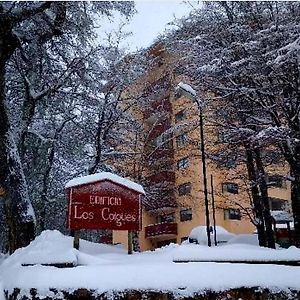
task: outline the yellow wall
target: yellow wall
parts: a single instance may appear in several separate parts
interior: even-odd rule
[[[175,221],[178,225],[177,243],[181,243],[181,238],[187,237],[193,228],[200,225],[205,225],[205,211],[203,189],[202,165],[199,147],[199,111],[197,105],[187,98],[183,96],[179,98],[175,98],[174,91],[170,91],[172,107],[172,122],[175,127],[173,139],[174,155],[173,169],[175,173],[175,187],[187,182],[192,184],[191,195],[181,196],[175,191],[175,196],[178,208],[174,209],[175,215]],[[221,226],[233,233],[253,233],[256,229],[243,212],[250,206],[249,189],[249,184],[246,179],[248,174],[244,166],[238,166],[230,170],[224,170],[217,168],[212,162],[207,161],[208,192],[210,215],[210,224],[213,225],[211,202],[211,183],[210,176],[213,175],[214,185],[213,184],[216,210],[216,225]],[[188,82],[187,78],[176,76],[172,71],[172,64],[175,58],[163,52],[159,53],[164,61],[164,64],[159,66],[153,65],[152,69],[144,76],[134,88],[135,94],[148,83],[148,85],[162,77],[166,74],[170,75],[174,89],[180,81]],[[139,233],[140,249],[145,250],[154,249],[158,241],[165,239],[163,238],[145,238],[145,226],[156,223],[156,217],[164,211],[150,212],[143,210],[143,230]],[[213,108],[207,107],[204,113],[205,145],[208,152],[219,146],[217,144],[218,138],[213,126],[209,121],[210,112]],[[269,196],[289,200],[290,198],[290,187],[287,182],[286,188],[273,188],[269,189]],[[224,220],[224,208],[239,208],[242,213],[242,220]],[[239,186],[239,194],[233,194],[222,191],[222,182],[236,182]],[[180,207],[191,207],[193,214],[193,220],[180,222]],[[119,232],[115,231],[113,237],[114,242],[120,242],[127,246],[127,232]],[[190,143],[178,147],[176,144],[176,137],[184,132],[188,133]],[[184,170],[177,170],[177,161],[184,157],[189,157],[189,167]],[[182,121],[176,122],[174,115],[184,109],[186,113],[186,119]],[[288,172],[286,166],[276,167],[267,171],[271,173],[281,171],[281,174]],[[147,169],[144,169],[144,175],[147,175]],[[244,178],[240,175],[244,173]]]

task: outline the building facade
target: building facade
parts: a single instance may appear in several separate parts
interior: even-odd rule
[[[180,243],[187,239],[192,229],[200,225],[204,226],[206,221],[203,185],[202,163],[200,149],[199,110],[193,101],[184,95],[179,96],[175,91],[179,82],[188,82],[188,79],[181,76],[179,69],[174,67],[177,58],[166,52],[162,46],[158,45],[149,51],[154,62],[152,67],[145,77],[141,79],[142,84],[138,84],[138,90],[141,94],[140,116],[144,126],[145,136],[143,143],[143,178],[146,178],[144,184],[147,193],[143,208],[143,223],[142,230],[139,234],[139,244],[141,250],[149,250],[173,243]],[[251,222],[251,200],[246,182],[240,174],[246,174],[245,167],[239,166],[223,169],[208,159],[206,163],[210,225],[213,226],[214,218],[216,226],[221,226],[233,233],[251,233],[255,232],[255,227]],[[287,175],[283,165],[270,170],[269,180],[271,188],[269,189],[271,210],[289,210],[290,188],[282,175]],[[204,112],[204,135],[205,149],[208,153],[218,146],[219,137],[216,133],[214,127],[210,122],[209,113],[212,108],[207,107]],[[114,231],[113,236],[113,242],[127,244],[127,233]]]

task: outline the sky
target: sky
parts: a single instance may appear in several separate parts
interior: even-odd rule
[[[183,3],[183,1],[170,0],[168,1],[158,1],[160,0],[152,1],[143,1],[139,0],[141,1],[136,1],[136,8],[138,12],[133,18],[128,26],[129,30],[133,32],[133,36],[128,39],[128,42],[130,46],[130,49],[149,46],[158,35],[163,33],[166,28],[168,23],[172,21],[174,17],[179,18],[189,14],[192,8],[189,4]]]
[[[150,46],[157,36],[165,31],[166,28],[171,28],[167,24],[175,19],[173,17],[179,18],[187,16],[192,9],[192,6],[185,1],[179,0],[139,0],[135,2],[137,13],[134,15],[129,24],[123,28],[127,31],[131,31],[132,35],[122,42],[123,47],[129,48],[129,51],[134,51],[142,47],[146,47]],[[101,27],[101,31],[110,31],[110,29],[116,29],[122,20],[115,19],[114,22],[109,23]]]

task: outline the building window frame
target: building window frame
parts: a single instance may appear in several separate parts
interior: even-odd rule
[[[191,193],[192,186],[190,182],[185,182],[187,183],[184,183],[178,186],[178,195],[181,196],[192,194]]]
[[[222,193],[227,192],[233,194],[238,194],[239,192],[239,188],[237,183],[231,182],[223,182],[222,185]]]
[[[269,197],[269,206],[271,211],[279,211],[283,210],[283,211],[287,210],[288,206],[288,200],[282,199],[281,198]]]
[[[159,216],[158,219],[158,223],[174,223],[176,219],[175,217],[175,213],[173,211],[172,213],[164,214]]]
[[[170,133],[162,133],[162,134],[156,137],[153,141],[154,146],[158,148],[171,149],[173,148],[172,134]]]
[[[268,175],[267,180],[268,186],[274,188],[286,188],[286,183],[283,176],[281,175],[275,174],[271,174],[273,175]]]
[[[186,120],[186,114],[185,109],[184,109],[180,111],[175,114],[175,122],[179,122],[184,120],[185,118]]]
[[[193,215],[192,208],[188,207],[184,207],[186,208],[181,208],[180,211],[180,221],[182,222],[189,221],[193,219]]]
[[[224,210],[224,220],[241,220],[241,214],[240,209],[236,208],[227,208],[225,209]]]
[[[183,170],[188,168],[189,166],[189,161],[188,157],[184,157],[184,158],[178,160],[177,163],[177,169],[179,170]]]
[[[183,146],[183,145],[187,144],[188,140],[188,135],[185,131],[185,133],[183,133],[177,136],[176,139],[176,146],[179,147]]]

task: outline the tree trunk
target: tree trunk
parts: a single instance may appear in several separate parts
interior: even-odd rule
[[[294,168],[290,171],[292,171],[292,176],[294,177],[294,181],[292,181],[291,186],[291,193],[292,207],[294,222],[294,228],[295,232],[294,233],[294,237],[295,245],[300,248],[300,169],[298,168]]]
[[[5,63],[4,61],[0,59],[0,163],[0,197],[1,195],[5,196],[7,191],[7,185],[6,181],[8,172],[7,155],[7,135],[9,127],[9,123],[6,109],[5,104]]]
[[[8,198],[8,182],[7,182],[9,170],[7,157],[8,155],[7,151],[8,139],[7,139],[9,128],[9,122],[7,112],[5,105],[5,60],[0,58],[0,163],[0,195],[4,198],[5,202],[5,209],[6,221],[8,228],[8,236],[9,250],[14,249],[14,243],[16,232],[14,219],[14,215],[10,204]]]
[[[5,105],[5,66],[19,44],[19,40],[14,33],[14,29],[23,21],[32,18],[37,14],[46,11],[52,4],[56,6],[56,11],[53,28],[40,35],[38,40],[42,43],[45,43],[54,36],[58,36],[62,34],[61,30],[66,18],[66,6],[63,2],[56,4],[49,1],[29,9],[20,10],[15,16],[11,11],[1,14],[0,23],[0,196],[4,198],[6,217],[8,226],[10,250],[11,252],[20,247],[26,246],[34,237],[35,218],[33,209],[28,196],[27,186],[25,178],[18,148],[16,144],[17,141],[10,131],[10,127],[8,115]],[[24,112],[29,116],[34,113],[34,103],[30,103],[31,105],[27,106],[28,110]]]
[[[26,215],[28,209],[32,209],[28,201],[27,186],[23,175],[23,171],[19,157],[17,148],[14,144],[14,139],[10,132],[9,118],[8,117],[5,101],[5,66],[6,62],[10,56],[10,52],[5,52],[3,46],[6,41],[0,38],[0,50],[4,51],[0,55],[0,162],[0,191],[5,203],[6,218],[8,229],[10,253],[18,248],[28,245],[34,236],[34,221],[32,217],[27,218]]]
[[[263,215],[265,223],[265,228],[267,247],[276,249],[275,248],[275,244],[274,233],[272,227],[273,220],[270,212],[269,201],[268,193],[268,189],[266,181],[266,176],[263,164],[261,158],[260,151],[257,147],[255,150],[255,157],[256,165],[259,175],[259,184],[261,195],[261,202],[263,211]]]
[[[35,230],[35,218],[33,209],[30,202],[27,188],[27,184],[25,178],[22,165],[20,159],[17,148],[17,146],[11,133],[9,131],[8,136],[8,148],[9,150],[7,158],[9,172],[7,176],[7,181],[8,185],[6,202],[12,214],[13,224],[12,230],[9,231],[16,230],[13,233],[13,238],[11,252],[21,247],[27,246],[34,238]]]
[[[267,245],[266,241],[265,228],[265,223],[263,213],[263,209],[260,198],[259,191],[257,184],[257,176],[255,168],[253,153],[249,146],[245,144],[246,152],[247,166],[248,176],[251,186],[251,192],[253,200],[253,207],[254,215],[256,222],[256,226],[258,235],[259,245],[261,246],[265,246]]]

